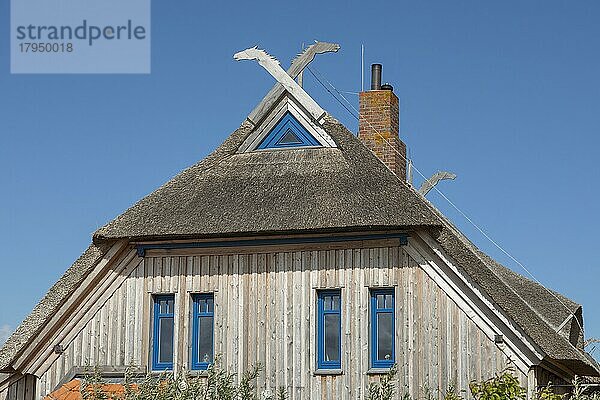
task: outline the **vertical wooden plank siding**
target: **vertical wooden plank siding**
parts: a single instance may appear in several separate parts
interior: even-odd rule
[[[17,380],[12,383],[4,390],[0,391],[0,400],[32,400],[36,398],[36,393],[38,393],[39,381],[34,375],[27,374],[22,376]]]
[[[164,256],[144,258],[112,295],[65,348],[65,353],[44,371],[37,384],[38,396],[48,395],[73,367],[104,365],[123,367],[133,365],[148,368],[151,339],[151,301],[153,294],[172,293],[176,295],[175,364],[178,369],[189,369],[191,293],[215,293],[215,353],[221,354],[223,365],[234,368],[239,376],[256,363],[264,368],[257,382],[260,394],[265,388],[274,393],[280,385],[286,387],[291,399],[359,399],[364,397],[368,382],[378,378],[369,374],[369,287],[395,287],[395,338],[398,369],[398,399],[407,392],[414,398],[422,397],[427,391],[438,397],[452,383],[459,390],[467,390],[470,380],[490,377],[507,364],[507,357],[400,247],[390,247],[265,251],[254,254]],[[316,290],[324,288],[340,288],[342,296],[342,375],[316,375]],[[6,395],[7,400],[22,400],[16,387]]]

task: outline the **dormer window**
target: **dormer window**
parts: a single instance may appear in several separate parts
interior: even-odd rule
[[[272,149],[276,149],[290,147],[311,147],[320,146],[320,144],[294,116],[290,112],[286,112],[284,115],[258,146],[257,150]]]
[[[292,99],[286,94],[254,128],[238,149],[238,153],[268,150],[301,148],[306,147],[337,147],[334,141],[323,128],[321,122],[316,122]]]

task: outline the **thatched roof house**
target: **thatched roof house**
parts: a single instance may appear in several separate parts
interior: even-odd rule
[[[401,382],[415,395],[423,385],[443,389],[452,382],[464,389],[471,379],[483,378],[510,363],[523,381],[531,390],[548,382],[566,382],[576,375],[599,376],[598,364],[583,350],[582,306],[502,266],[474,246],[441,212],[407,182],[405,148],[398,136],[398,99],[390,88],[379,88],[361,93],[361,126],[357,137],[331,115],[313,119],[302,99],[285,89],[258,118],[245,120],[210,156],[193,165],[95,232],[90,247],[65,273],[0,350],[0,371],[7,374],[0,386],[0,399],[24,400],[46,395],[77,376],[86,365],[101,365],[117,372],[134,363],[143,371],[204,369],[206,365],[193,353],[201,350],[210,361],[217,353],[241,372],[258,361],[267,367],[258,389],[287,386],[295,398],[357,398],[367,381],[388,368],[388,361],[399,364]],[[331,312],[339,317],[338,325],[330,325],[320,304],[333,300]],[[394,316],[391,328],[372,319],[379,312]],[[381,293],[391,295],[392,304],[380,309],[377,302]],[[191,316],[211,323],[209,337]],[[389,346],[392,352],[381,359],[379,346]],[[339,328],[341,335],[331,335],[330,326]]]

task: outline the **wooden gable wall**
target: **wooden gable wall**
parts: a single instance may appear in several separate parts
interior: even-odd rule
[[[426,388],[443,391],[451,382],[461,390],[467,390],[470,380],[488,378],[507,366],[510,352],[494,343],[421,268],[399,244],[365,242],[361,244],[349,243],[339,248],[320,248],[247,250],[195,249],[178,255],[151,251],[143,259],[123,251],[121,274],[127,274],[108,296],[98,298],[97,310],[91,308],[76,321],[75,334],[68,343],[63,342],[64,353],[39,362],[36,368],[38,396],[45,396],[82,366],[123,367],[133,365],[147,368],[150,359],[151,311],[152,294],[171,293],[176,294],[175,345],[175,369],[186,369],[189,364],[188,342],[190,335],[191,293],[213,292],[215,300],[215,354],[222,354],[224,365],[231,366],[239,373],[258,363],[265,367],[257,382],[259,390],[286,386],[295,399],[356,399],[362,397],[369,380],[376,378],[367,374],[369,367],[369,287],[396,287],[396,357],[399,368],[399,393],[409,391],[412,396],[421,397]],[[315,375],[315,347],[316,289],[342,288],[342,375],[324,376]],[[526,372],[518,371],[521,381],[527,382]]]

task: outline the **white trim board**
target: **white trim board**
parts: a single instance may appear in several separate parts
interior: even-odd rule
[[[333,140],[324,130],[323,128],[313,122],[311,119],[303,110],[288,94],[284,94],[281,99],[276,105],[245,140],[239,148],[237,153],[241,153],[255,151],[262,141],[271,131],[283,116],[288,112],[297,119],[304,128],[319,142],[322,147],[338,147]],[[272,149],[262,150],[267,151]]]
[[[61,344],[66,348],[85,325],[105,303],[114,292],[137,266],[142,261],[136,256],[135,249],[130,248],[128,252],[111,257],[110,261],[112,265],[108,271],[100,271],[101,279],[97,283],[92,282],[81,284],[82,289],[92,289],[73,304],[67,304],[56,313],[70,315],[66,321],[56,321],[53,325],[49,324],[44,330],[51,336],[46,339],[42,348],[35,351],[35,357],[19,360],[19,364],[15,366],[24,373],[29,373],[40,377],[59,356],[53,352],[54,345]]]
[[[502,334],[504,338],[504,345],[501,349],[520,371],[526,375],[532,366],[539,365],[544,357],[542,350],[501,310],[479,290],[477,286],[456,267],[456,263],[442,251],[433,239],[426,233],[419,232],[409,239],[409,243],[405,248],[407,252],[440,287],[457,305],[482,331],[490,340],[494,340],[496,334]]]
[[[79,306],[89,295],[88,290],[98,284],[98,280],[103,279],[106,272],[110,269],[112,265],[120,256],[125,249],[127,244],[126,240],[121,240],[116,242],[96,264],[91,271],[75,290],[61,305],[55,313],[45,324],[42,330],[23,348],[18,356],[12,360],[11,366],[19,372],[23,368],[23,364],[35,356],[41,350],[40,347],[46,346],[54,327],[64,324],[65,315],[68,315],[68,310]]]

